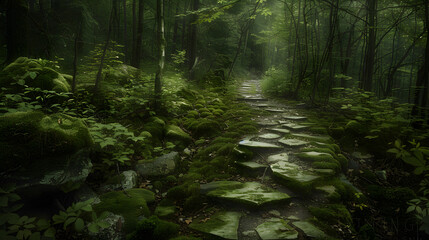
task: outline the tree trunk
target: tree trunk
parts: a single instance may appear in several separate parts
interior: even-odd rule
[[[368,22],[367,26],[368,35],[367,39],[366,46],[367,47],[364,59],[364,63],[363,74],[360,86],[363,90],[368,91],[372,90],[373,77],[374,71],[375,58],[376,46],[376,15],[377,7],[376,0],[367,0],[367,10]]]
[[[158,67],[157,72],[155,78],[155,87],[154,91],[155,95],[154,101],[155,111],[160,111],[160,106],[162,90],[162,86],[163,72],[165,61],[165,51],[166,45],[164,33],[164,0],[157,0],[157,9],[156,13],[157,29],[157,34],[158,56]]]
[[[108,31],[107,38],[105,44],[103,48],[102,56],[101,57],[99,66],[96,77],[94,89],[94,93],[97,94],[98,92],[102,76],[102,72],[105,58],[108,47],[109,47],[112,29],[114,14],[114,7],[112,7],[112,8],[109,20]],[[113,0],[114,3],[115,0]]]
[[[133,66],[135,66],[136,50],[137,32],[137,23],[136,2],[138,0],[132,0],[132,37],[131,56],[131,60],[130,64]]]
[[[138,68],[140,67],[141,58],[142,44],[143,27],[144,15],[144,0],[139,0],[138,8],[138,12],[139,13],[135,12],[135,20],[133,16],[133,26],[134,24],[133,31],[133,45],[131,63],[132,66]],[[133,5],[133,8],[137,8],[137,7]],[[134,10],[133,13],[134,15]]]
[[[422,65],[418,71],[416,84],[416,88],[414,98],[414,105],[412,109],[411,115],[417,119],[413,124],[414,127],[418,128],[422,127],[423,122],[426,120],[428,110],[426,109],[428,102],[428,98],[429,66],[429,2],[425,0],[421,0],[424,2],[425,12],[424,21],[426,37],[426,44],[424,52],[424,60]]]
[[[77,72],[77,67],[79,48],[79,41],[81,41],[82,27],[82,19],[80,23],[80,24],[75,36],[74,43],[74,51],[73,66],[72,85],[72,92],[75,92],[76,88],[76,84],[77,82],[76,78]]]
[[[127,11],[126,0],[123,0],[123,6],[124,24],[123,36],[124,52],[124,63],[127,63],[128,55],[128,45],[127,30],[128,32],[127,25]]]
[[[27,40],[28,18],[28,8],[26,0],[9,0],[7,4],[6,17],[7,50],[7,54],[6,63],[12,62],[17,58],[23,56],[27,56]]]
[[[177,46],[178,44],[178,30],[179,20],[177,16],[179,13],[179,1],[177,1],[175,10],[174,23],[173,31],[172,42],[172,53],[175,53],[178,48]]]
[[[196,22],[198,18],[197,14],[193,14],[189,22],[189,26],[188,27],[189,31],[189,35],[188,56],[188,64],[189,80],[193,80],[194,78],[194,68],[196,64],[196,55],[197,35],[197,27]],[[192,11],[197,11],[199,8],[199,0],[193,0],[192,5]]]

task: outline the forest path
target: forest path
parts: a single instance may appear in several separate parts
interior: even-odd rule
[[[259,124],[259,133],[252,135],[246,136],[238,144],[240,150],[253,152],[253,156],[242,162],[236,162],[244,179],[254,179],[254,182],[245,182],[245,187],[236,182],[209,183],[202,186],[207,195],[219,199],[219,203],[227,212],[219,213],[206,223],[194,225],[194,229],[226,239],[252,240],[257,239],[332,239],[312,221],[313,217],[309,210],[312,207],[318,207],[331,203],[333,198],[337,203],[340,196],[337,192],[338,184],[331,184],[335,182],[351,185],[342,174],[338,174],[341,168],[336,160],[339,150],[330,137],[325,135],[315,134],[308,130],[315,124],[308,121],[299,109],[300,105],[290,106],[272,99],[265,98],[262,94],[259,80],[246,80],[240,87],[238,101],[244,101],[260,114],[255,115],[254,120]],[[216,221],[229,223],[220,226]],[[214,225],[215,227],[205,227]]]

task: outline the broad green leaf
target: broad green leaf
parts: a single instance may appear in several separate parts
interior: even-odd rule
[[[79,232],[83,231],[84,227],[84,222],[82,218],[78,218],[75,223],[75,228],[77,232]]]
[[[98,224],[92,223],[88,226],[88,230],[93,233],[98,233],[99,231],[99,226],[97,225]]]

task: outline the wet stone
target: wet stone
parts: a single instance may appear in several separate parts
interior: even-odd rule
[[[237,182],[232,181],[230,186],[223,185],[223,186],[211,191],[207,193],[208,196],[217,198],[227,200],[233,201],[255,206],[259,206],[267,204],[286,200],[290,198],[290,196],[284,193],[279,192],[257,182],[248,182],[237,184]]]
[[[207,234],[216,236],[222,239],[229,239],[233,240],[238,239],[237,231],[239,226],[239,222],[242,214],[237,212],[220,212],[211,216],[209,220],[205,222],[195,221],[188,226],[193,229]]]
[[[268,166],[264,165],[254,162],[237,162],[238,165],[251,169],[255,170],[258,169],[265,168]]]
[[[240,147],[241,146],[243,146],[251,148],[260,148],[267,149],[267,148],[278,149],[282,147],[273,144],[262,142],[246,140],[243,140],[239,142]]]
[[[263,134],[258,136],[259,138],[266,139],[276,139],[281,137],[281,136],[277,134],[273,134],[267,133],[269,134]]]
[[[301,147],[307,144],[308,144],[308,142],[296,139],[290,139],[282,138],[284,139],[280,139],[278,142],[283,144],[289,147]]]
[[[286,111],[284,109],[272,108],[268,108],[264,110],[267,110],[265,111],[272,112],[278,112],[276,113],[281,112],[279,113],[284,112]]]
[[[329,237],[326,234],[311,223],[307,221],[298,221],[300,222],[295,222],[292,224],[301,230],[302,230],[307,237],[319,239],[325,239]]]
[[[275,126],[279,124],[277,122],[267,121],[260,121],[259,120],[258,125],[263,126]]]
[[[331,138],[330,137],[322,136],[311,135],[307,134],[299,133],[292,133],[292,136],[307,139],[312,141],[325,142],[330,142],[331,140]]]
[[[292,130],[301,130],[309,128],[309,126],[306,126],[293,123],[286,123],[288,124],[283,124],[282,126]]]
[[[307,183],[315,180],[321,177],[315,174],[310,171],[301,169],[302,168],[298,165],[293,163],[282,161],[284,162],[278,162],[271,165],[271,169],[275,175],[276,175],[287,180],[293,180],[302,183]]]
[[[283,118],[289,120],[305,120],[308,118],[306,117],[301,116],[287,115],[283,115]]]
[[[267,221],[261,225],[257,226],[256,230],[262,240],[271,240],[292,239],[297,239],[298,237],[298,233],[297,231],[293,229],[294,228],[287,223],[289,222],[278,218],[272,218]]]
[[[287,153],[282,153],[278,154],[272,155],[267,158],[267,162],[270,163],[275,163],[281,161],[288,161],[289,158]]]
[[[267,130],[279,133],[288,134],[290,133],[290,130],[281,128],[270,128]]]

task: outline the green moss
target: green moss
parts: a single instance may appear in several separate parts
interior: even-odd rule
[[[127,239],[132,240],[166,240],[170,239],[178,234],[179,230],[179,225],[172,223],[167,221],[161,220],[156,216],[152,216],[152,217],[142,220],[137,223],[137,227],[135,232]]]
[[[181,150],[185,148],[192,142],[192,138],[185,132],[179,127],[175,125],[167,125],[165,129],[165,140],[173,143],[176,145],[176,149]]]
[[[211,137],[219,133],[219,132],[221,128],[218,122],[209,119],[203,118],[196,120],[189,123],[187,127],[192,133],[194,135],[197,137]]]
[[[326,128],[324,127],[311,127],[309,130],[312,132],[320,134],[328,134],[328,132]]]
[[[169,189],[167,193],[167,199],[174,201],[182,201],[191,196],[195,196],[199,194],[200,188],[199,184],[195,183],[190,184],[186,183],[181,185],[180,185]]]
[[[10,64],[3,69],[3,75],[0,79],[0,85],[4,86],[8,86],[12,83],[16,83],[19,81],[24,80],[26,85],[31,87],[40,88],[44,90],[52,90],[58,92],[68,92],[72,89],[69,84],[62,74],[56,71],[51,68],[45,66],[42,62],[43,60],[32,59],[21,57],[14,62]]]
[[[335,156],[335,152],[331,149],[327,147],[321,147],[317,148],[304,148],[299,151],[304,152],[313,152],[326,153],[332,155],[330,156]]]
[[[340,173],[340,168],[338,164],[337,163],[329,162],[321,162],[317,161],[312,163],[313,168],[324,169],[331,169],[338,173],[339,171]]]
[[[364,133],[363,129],[365,129],[362,125],[362,124],[355,120],[352,120],[348,122],[345,127],[345,130],[347,134],[351,134],[356,136],[360,135]]]
[[[200,109],[202,109],[206,107],[202,104],[195,104],[195,108]]]
[[[177,178],[173,175],[170,175],[166,177],[165,181],[170,184],[173,184],[177,182]]]
[[[330,128],[329,130],[329,134],[335,139],[339,139],[345,135],[345,131],[343,127],[338,127],[336,128]]]
[[[345,206],[341,204],[327,204],[329,205],[325,205],[322,207],[313,207],[311,206],[308,208],[311,214],[315,216],[319,221],[327,223],[333,225],[337,224],[338,222],[350,226],[352,226],[353,221],[351,215]]]
[[[330,154],[322,152],[308,151],[310,152],[305,152],[297,153],[296,156],[301,159],[306,161],[315,162],[313,161],[328,162],[335,162],[334,158]]]
[[[183,207],[184,211],[191,212],[195,211],[202,208],[204,205],[202,204],[206,201],[205,200],[202,196],[196,195],[198,196],[192,196],[186,199]]]
[[[200,117],[205,118],[210,118],[214,115],[212,113],[208,112],[201,112],[200,115]]]
[[[163,186],[162,182],[160,181],[155,181],[153,184],[154,189],[159,190],[161,190]]]
[[[156,145],[160,145],[163,138],[165,125],[165,122],[161,119],[157,117],[151,117],[148,122],[144,125],[143,130],[148,132],[152,135],[152,139]]]
[[[16,112],[14,113],[8,113],[0,117],[0,157],[3,167],[7,168],[17,164],[23,164],[28,165],[28,159],[35,160],[52,156],[61,156],[67,154],[71,154],[81,149],[91,147],[93,143],[86,126],[82,120],[62,114],[45,115],[40,112]]]
[[[223,115],[224,113],[224,111],[220,109],[214,109],[212,112],[214,115],[219,116]]]
[[[336,158],[340,164],[343,170],[346,170],[348,167],[348,159],[342,154],[338,154]]]
[[[98,213],[105,211],[109,211],[123,216],[125,220],[124,230],[129,233],[135,229],[138,220],[140,216],[145,216],[147,217],[151,214],[147,206],[147,202],[154,202],[154,194],[148,190],[142,189],[131,189],[124,191],[111,192],[101,195],[100,198],[101,202],[94,206],[94,210]]]
[[[187,114],[187,118],[198,118],[199,116],[199,115],[198,111],[194,110],[190,110],[192,111],[188,111]]]

